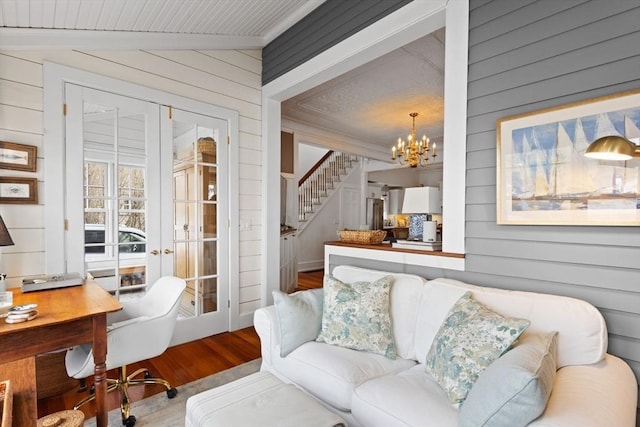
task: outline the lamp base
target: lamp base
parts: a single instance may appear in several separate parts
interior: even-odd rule
[[[423,231],[422,242],[430,242],[432,243],[437,241],[437,225],[436,221],[430,221],[428,220],[423,222]]]
[[[422,241],[423,237],[423,223],[429,220],[429,216],[425,214],[415,214],[409,216],[408,239],[406,240],[417,240]]]

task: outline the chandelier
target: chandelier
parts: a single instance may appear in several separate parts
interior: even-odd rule
[[[414,167],[421,166],[427,163],[430,155],[435,158],[437,156],[436,151],[436,143],[432,143],[431,152],[430,154],[429,139],[424,134],[421,140],[416,140],[415,119],[418,115],[417,111],[409,114],[413,120],[413,124],[411,129],[411,133],[408,137],[406,142],[399,137],[397,144],[392,147],[392,160],[397,160],[399,164]]]

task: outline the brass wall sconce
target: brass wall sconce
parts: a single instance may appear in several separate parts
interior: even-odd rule
[[[629,160],[634,157],[640,157],[640,146],[625,138],[614,135],[601,137],[590,144],[585,153],[585,157],[596,159],[617,161],[624,160]]]

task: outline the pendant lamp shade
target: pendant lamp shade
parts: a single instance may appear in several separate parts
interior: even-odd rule
[[[585,152],[585,156],[591,158],[605,160],[629,160],[634,157],[640,157],[640,147],[627,139],[614,135],[610,135],[598,139],[591,143]]]

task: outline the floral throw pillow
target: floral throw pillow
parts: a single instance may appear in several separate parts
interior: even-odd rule
[[[389,307],[391,286],[394,280],[393,276],[386,276],[373,282],[362,281],[348,284],[328,275],[324,278],[324,301],[321,331],[317,341],[352,349],[370,352],[383,355],[391,359],[395,359],[396,353]]]
[[[472,298],[471,293],[467,291],[451,309],[436,336],[426,357],[426,371],[431,374],[446,392],[451,403],[458,408],[462,403],[481,372],[508,350],[530,324],[528,320],[501,316]]]

